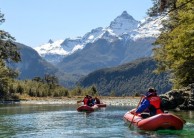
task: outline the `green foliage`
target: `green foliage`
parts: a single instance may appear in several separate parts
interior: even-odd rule
[[[140,93],[136,92],[135,91],[134,96],[138,97],[139,95],[140,97]]]
[[[115,91],[111,91],[110,94],[110,96],[114,97],[115,95],[116,97]]]
[[[194,12],[193,8],[194,6],[194,2],[192,2],[185,4],[188,1],[184,0],[178,0],[176,4],[177,7],[182,7],[175,11],[172,11],[169,15],[169,19],[165,22],[164,27],[165,25],[165,30],[163,30],[163,32],[156,41],[155,43],[157,46],[154,50],[154,57],[158,63],[158,72],[166,71],[171,72],[172,79],[171,77],[171,79],[174,85],[174,88],[179,88],[183,86],[186,86],[194,82]]]
[[[3,60],[0,59],[0,99],[4,99],[9,98],[10,93],[12,93],[16,90],[13,90],[12,84],[14,79],[17,75],[17,73],[10,69],[6,67],[6,66]]]
[[[156,63],[150,58],[146,58],[144,59],[140,59],[133,62],[116,67],[112,68],[104,69],[99,70],[91,73],[87,76],[83,78],[79,81],[79,85],[83,87],[87,87],[96,86],[96,87],[99,92],[99,94],[109,96],[119,96],[126,95],[124,96],[134,95],[135,92],[144,93],[147,89],[148,88],[152,86],[156,88],[160,94],[167,91],[171,88],[171,84],[169,82],[168,78],[169,78],[167,73],[160,74],[156,74],[152,72],[156,69]]]
[[[152,5],[152,7],[148,9],[147,14],[150,16],[156,16],[158,14],[159,10],[159,5],[158,0],[152,0],[153,7]]]
[[[7,91],[10,80],[9,76],[8,78],[7,75],[9,72],[8,68],[7,68],[2,60],[0,60],[0,90],[1,96],[0,94],[1,98],[2,98],[6,96],[7,95]]]
[[[88,95],[95,96],[99,96],[99,94],[95,86],[94,85],[92,86],[88,86],[90,87],[83,88],[79,86],[76,87],[72,89],[69,93],[70,96],[83,96]]]
[[[96,87],[93,85],[89,87],[85,90],[86,92],[86,94],[94,96],[97,96],[98,94]]]
[[[16,94],[23,95],[28,95],[32,97],[48,97],[46,96],[55,97],[68,96],[69,93],[67,89],[61,86],[57,85],[54,86],[56,87],[50,87],[50,84],[41,82],[39,82],[31,80],[27,80],[25,81],[15,81],[12,89],[14,89]]]
[[[23,89],[21,85],[18,85],[16,89],[16,92],[22,94],[24,93],[24,87]]]
[[[177,0],[152,0],[153,5],[152,7],[148,9],[147,14],[150,16],[155,16],[163,12],[167,13],[168,12],[177,10],[178,8],[182,8],[183,5],[177,7]],[[191,2],[192,0],[188,1],[186,2]]]
[[[3,99],[9,98],[10,94],[10,93],[14,93],[14,91],[12,87],[12,84],[13,78],[17,77],[18,73],[12,70],[7,67],[6,66],[5,61],[7,62],[11,61],[16,62],[20,61],[20,56],[17,50],[18,50],[16,46],[13,42],[15,40],[9,33],[2,30],[0,30],[0,98]],[[5,21],[4,16],[0,10],[0,25]],[[10,88],[10,92],[9,90]]]
[[[16,46],[13,42],[15,40],[14,37],[12,37],[9,33],[2,30],[0,30],[0,59],[17,62],[20,61],[20,55],[17,50],[18,50]],[[5,15],[1,13],[1,10],[0,13],[0,25],[5,21],[4,16]]]

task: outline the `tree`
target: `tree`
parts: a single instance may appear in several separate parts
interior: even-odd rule
[[[11,62],[9,61],[18,62],[21,60],[20,55],[16,46],[14,43],[14,37],[12,37],[9,33],[2,30],[0,30],[0,86],[1,98],[7,97],[9,93],[8,90],[9,85],[11,82],[12,78],[16,77],[17,75],[17,73],[7,67],[6,66],[5,62]],[[0,12],[0,25],[5,22],[4,16],[5,15]]]
[[[148,8],[147,14],[150,16],[156,16],[159,12],[159,5],[158,0],[152,0],[152,2],[153,6],[149,9]]]
[[[21,60],[20,53],[19,55],[18,49],[14,43],[15,39],[15,38],[10,35],[9,33],[2,30],[0,30],[0,59],[3,60],[18,62]],[[4,16],[5,15],[1,13],[1,10],[0,13],[0,25],[5,21]]]
[[[57,85],[58,83],[58,78],[54,75],[50,75],[46,74],[44,78],[47,84]]]
[[[189,3],[191,3],[194,1],[192,0],[187,0],[183,3],[177,6],[177,2],[178,4],[177,0],[152,0],[153,6],[149,9],[148,10],[147,14],[150,16],[155,16],[159,14],[160,13],[166,12],[165,13],[167,14],[173,11],[178,10],[182,8],[184,8],[185,5]]]
[[[171,9],[176,9],[176,4],[177,0],[159,0],[159,6],[160,4],[159,8],[160,6],[160,12],[162,12],[166,9],[168,9],[166,8],[173,10]]]
[[[191,83],[194,83],[194,9],[193,11],[194,4],[194,0],[193,2],[189,2],[186,0],[177,0],[176,3],[176,7],[182,7],[177,10],[171,11],[171,13],[169,13],[169,19],[165,22],[164,27],[165,28],[161,34],[158,38],[155,43],[157,46],[154,50],[154,57],[155,59],[158,63],[158,72],[167,71],[171,73],[172,78],[171,78],[174,85],[174,88],[178,88],[184,86],[186,86]]]
[[[8,71],[9,73],[8,67],[7,69],[4,63],[4,61],[3,63],[1,59],[0,62],[0,98],[2,98],[6,95],[8,94],[6,93],[8,89],[8,87],[7,87],[9,83],[10,80],[8,76],[7,78]]]

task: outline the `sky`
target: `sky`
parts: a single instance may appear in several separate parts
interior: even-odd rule
[[[146,17],[146,13],[149,8],[152,7],[152,0],[0,0],[0,11],[4,14],[5,22],[2,24],[0,24],[0,29],[10,33],[15,38],[17,42],[24,44],[31,47],[36,47],[46,43],[51,39],[55,41],[60,39],[73,38],[84,35],[94,29],[98,27],[102,27],[104,28],[110,25],[110,22],[114,20],[117,16],[121,15],[123,11],[126,11],[137,20],[139,21]]]

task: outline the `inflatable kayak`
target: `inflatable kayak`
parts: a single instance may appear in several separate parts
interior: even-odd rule
[[[180,130],[182,129],[185,122],[185,121],[178,117],[170,113],[165,113],[157,114],[157,115],[145,118],[142,118],[140,114],[134,116],[134,114],[132,114],[129,110],[124,116],[124,120],[132,124],[138,128],[142,130],[146,130],[150,131],[162,129],[167,129]]]
[[[85,105],[81,105],[83,106],[79,106],[77,109],[78,112],[92,112],[96,110],[97,108],[98,110],[98,106],[97,105],[91,106],[92,107]]]

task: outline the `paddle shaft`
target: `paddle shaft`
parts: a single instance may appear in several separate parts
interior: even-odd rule
[[[142,100],[142,98],[145,96],[141,96],[141,98],[136,108],[137,110]],[[135,112],[132,119],[132,120],[129,126],[130,128],[131,126],[131,125],[134,119],[135,115]]]
[[[82,102],[82,100],[78,101],[77,100],[77,104]]]

